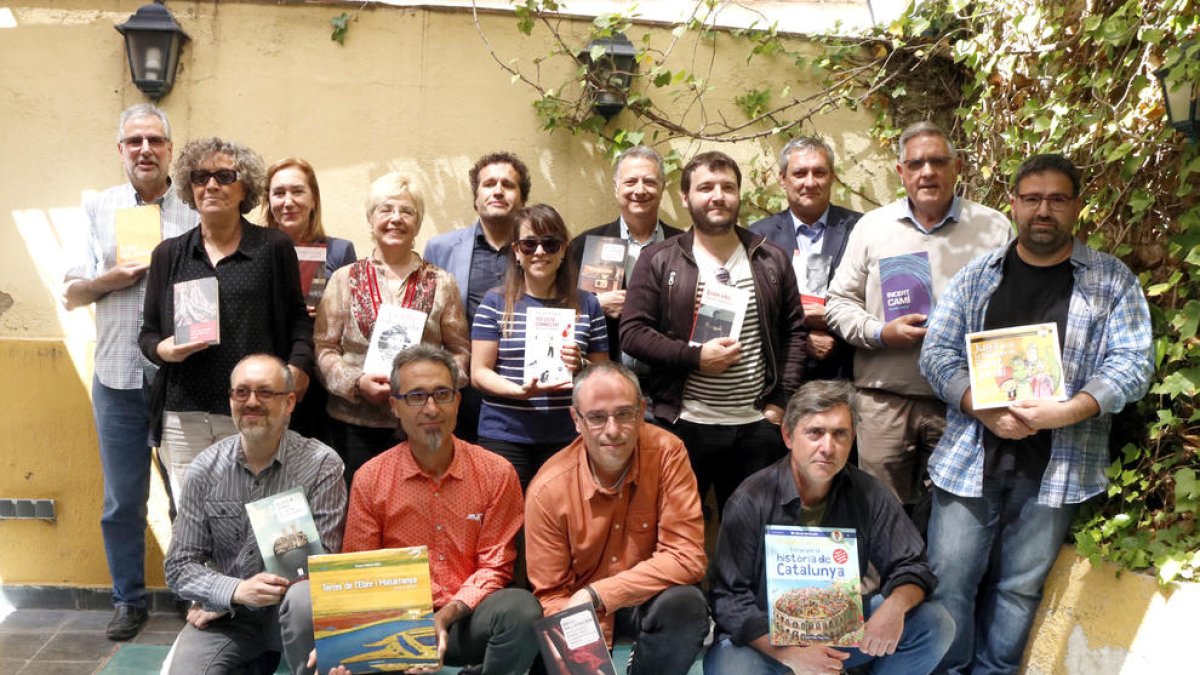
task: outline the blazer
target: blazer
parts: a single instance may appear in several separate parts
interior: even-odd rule
[[[434,237],[427,243],[422,256],[425,260],[445,270],[455,277],[464,307],[467,307],[468,288],[475,235],[482,231],[478,219],[473,225]]]
[[[353,244],[350,240],[332,237],[326,237],[326,265],[327,277],[332,277],[333,272],[340,268],[351,264],[357,260],[356,252]]]

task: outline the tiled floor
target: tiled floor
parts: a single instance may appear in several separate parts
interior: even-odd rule
[[[141,645],[170,646],[184,622],[175,614],[152,614],[144,630],[133,640],[127,643],[112,642],[105,637],[104,629],[111,616],[111,611],[93,611],[22,609],[0,616],[0,672],[18,675],[91,675],[100,671],[122,645]],[[124,672],[120,675],[141,675],[139,672]],[[141,672],[157,673],[156,667]]]

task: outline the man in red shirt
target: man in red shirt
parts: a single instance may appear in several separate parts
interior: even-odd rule
[[[453,436],[460,396],[454,385],[458,380],[457,366],[447,352],[420,344],[396,356],[391,377],[391,406],[409,439],[375,457],[354,474],[343,547],[346,552],[423,545],[428,546],[439,659],[445,664],[464,666],[463,673],[514,674],[527,672],[538,650],[531,623],[542,614],[540,605],[527,590],[505,588],[511,579],[516,552],[515,538],[523,523],[523,500],[515,470],[504,458]]]

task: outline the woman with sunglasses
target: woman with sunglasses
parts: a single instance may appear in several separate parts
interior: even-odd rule
[[[454,357],[464,375],[459,385],[465,385],[470,349],[465,312],[455,279],[449,273],[419,257],[413,245],[421,226],[424,210],[423,193],[412,179],[395,171],[379,178],[371,185],[366,205],[366,214],[375,246],[370,256],[338,270],[332,276],[318,310],[315,333],[318,373],[330,394],[327,406],[329,443],[344,457],[347,484],[361,465],[397,443],[398,422],[391,408],[389,374],[363,372],[373,332],[382,308],[389,305],[414,310],[425,315],[419,342],[445,348]]]
[[[563,263],[569,236],[561,216],[550,206],[540,204],[527,207],[517,215],[517,239],[510,245],[510,267],[503,287],[489,290],[480,304],[472,329],[472,384],[484,394],[479,423],[479,444],[509,459],[515,467],[524,490],[543,463],[578,435],[569,413],[572,389],[569,379],[544,382],[538,377],[526,377],[526,316],[530,308],[566,308],[575,311],[574,331],[559,357],[572,373],[582,367],[584,357],[592,363],[608,360],[606,323],[595,295],[578,290],[571,266]]]
[[[237,362],[249,354],[270,353],[285,361],[293,376],[298,397],[303,395],[313,368],[312,327],[301,292],[297,258],[291,239],[280,231],[257,227],[243,217],[259,204],[264,188],[265,169],[261,158],[245,145],[217,138],[205,138],[187,143],[174,166],[173,184],[181,200],[199,212],[200,227],[161,243],[152,253],[139,344],[143,354],[160,367],[151,394],[152,433],[160,434],[159,457],[169,471],[172,494],[178,500],[188,463],[202,450],[237,431],[230,416],[229,376]],[[176,342],[176,300],[191,287],[178,284],[208,278],[216,278],[219,334],[215,343],[203,340]],[[256,421],[252,416],[243,418],[243,431]]]

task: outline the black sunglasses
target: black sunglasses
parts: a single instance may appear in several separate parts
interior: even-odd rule
[[[236,170],[230,169],[221,169],[214,171],[210,171],[197,169],[190,172],[189,178],[192,185],[199,186],[207,185],[210,179],[215,178],[218,184],[223,185],[229,185],[234,183],[239,179],[239,174]]]
[[[551,255],[556,254],[564,244],[563,240],[556,238],[531,238],[519,239],[513,242],[513,246],[517,248],[523,255],[531,255],[535,254],[539,246],[543,249],[546,254]]]

